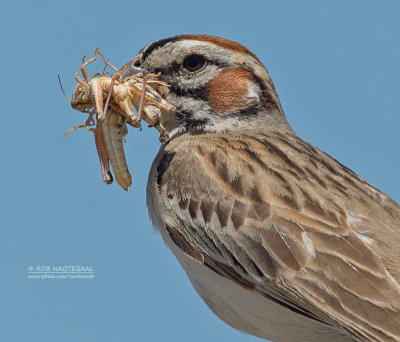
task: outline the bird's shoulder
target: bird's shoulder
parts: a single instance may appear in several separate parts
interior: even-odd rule
[[[195,176],[203,181],[197,185],[207,189],[212,182],[220,190],[239,197],[251,192],[259,192],[265,202],[269,202],[296,209],[308,210],[316,215],[322,212],[328,216],[337,216],[342,210],[336,206],[348,207],[351,212],[351,203],[366,210],[381,208],[385,213],[396,220],[400,218],[400,206],[394,201],[351,170],[327,154],[293,134],[276,132],[267,133],[206,134],[184,134],[170,141],[162,150],[158,159],[159,178],[163,177],[164,173],[174,173],[174,179],[179,179],[179,184],[184,185],[185,181],[191,184]],[[324,212],[333,206],[339,213]],[[336,221],[344,217],[331,217]],[[167,177],[169,184],[172,177]]]

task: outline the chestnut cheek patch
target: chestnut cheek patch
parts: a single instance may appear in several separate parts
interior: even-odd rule
[[[231,67],[224,69],[216,75],[214,79],[213,79],[206,84],[206,92],[209,103],[213,111],[222,114],[228,114],[244,108],[247,104],[246,96],[249,92],[249,83],[252,82],[256,83],[251,73],[238,67]]]

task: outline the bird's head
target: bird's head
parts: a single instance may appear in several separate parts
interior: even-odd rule
[[[283,113],[280,102],[272,81],[266,69],[255,54],[240,44],[227,39],[205,35],[180,35],[156,41],[148,45],[126,64],[123,77],[129,76],[139,72],[156,73],[161,72],[161,79],[170,85],[170,92],[165,99],[177,108],[174,119],[168,122],[168,130],[181,130],[201,132],[258,129],[291,130]]]

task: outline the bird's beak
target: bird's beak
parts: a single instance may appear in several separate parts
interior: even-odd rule
[[[144,75],[148,74],[149,73],[145,70],[141,68],[135,66],[135,62],[138,60],[139,56],[140,55],[138,55],[127,62],[121,69],[122,70],[121,77],[124,78],[131,76],[137,75],[137,74],[141,73]]]

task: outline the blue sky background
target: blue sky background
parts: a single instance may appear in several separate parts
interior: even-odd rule
[[[236,341],[260,341],[255,338],[233,330],[214,316],[197,296],[177,262],[151,227],[145,204],[145,187],[151,162],[159,147],[157,131],[145,128],[141,131],[131,129],[125,146],[128,162],[133,178],[133,185],[127,193],[115,184],[108,186],[103,183],[92,135],[82,129],[64,138],[64,131],[84,121],[84,115],[72,109],[58,87],[57,74],[61,75],[64,88],[69,96],[75,84],[74,75],[84,53],[91,55],[97,46],[119,68],[142,47],[153,40],[181,33],[204,33],[218,35],[241,42],[258,55],[270,72],[291,125],[302,138],[321,148],[355,171],[396,200],[400,200],[399,110],[400,86],[400,1],[384,1],[216,1],[47,1],[7,1],[2,5],[0,66],[2,70],[0,120],[1,183],[0,202],[0,340],[5,341]],[[95,279],[55,279],[39,280],[27,278],[28,266],[90,265],[95,271]],[[91,72],[102,70],[100,62]]]

